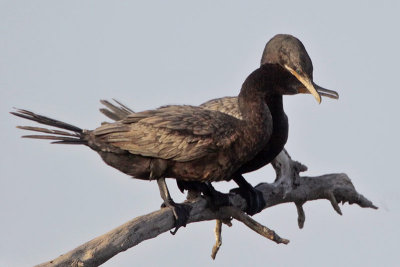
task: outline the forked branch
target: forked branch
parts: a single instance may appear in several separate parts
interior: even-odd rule
[[[300,229],[304,225],[305,215],[302,206],[305,202],[320,199],[328,199],[336,211],[341,214],[338,203],[358,204],[360,207],[377,209],[372,202],[357,192],[347,174],[330,174],[314,177],[303,177],[298,174],[306,169],[305,166],[291,159],[285,149],[274,161],[273,165],[277,173],[277,178],[274,183],[263,183],[256,186],[262,193],[267,204],[265,208],[284,203],[292,202],[296,204],[299,216],[298,221]],[[153,238],[174,228],[174,218],[172,212],[169,208],[165,208],[136,218],[94,239],[51,261],[38,265],[39,266],[97,266],[105,262],[117,254],[137,245],[146,240]],[[289,241],[280,237],[273,231],[257,222],[244,213],[246,206],[245,200],[236,194],[230,194],[231,207],[223,207],[217,212],[208,209],[205,198],[199,197],[187,203],[192,206],[188,224],[203,221],[219,219],[225,223],[233,218],[242,222],[251,229],[263,236],[276,242],[287,244]]]

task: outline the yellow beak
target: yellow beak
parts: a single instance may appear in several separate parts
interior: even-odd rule
[[[301,75],[294,70],[290,67],[286,65],[284,67],[294,76],[303,84],[310,93],[314,96],[318,103],[321,103],[321,97],[320,95],[313,85],[313,84],[310,78],[304,75]]]

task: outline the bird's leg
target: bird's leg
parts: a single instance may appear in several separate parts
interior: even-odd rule
[[[165,181],[165,178],[158,178],[157,181],[159,187],[160,193],[161,196],[164,202],[163,205],[172,209],[175,219],[175,227],[174,231],[170,231],[173,235],[176,233],[181,226],[185,227],[189,218],[191,207],[187,205],[183,204],[178,204],[173,201],[170,195],[167,185]]]
[[[208,207],[213,210],[215,211],[219,209],[219,207],[226,206],[230,206],[229,195],[225,194],[218,191],[212,186],[211,182],[207,182],[187,181],[177,180],[177,183],[178,187],[183,194],[184,190],[201,192],[207,199]]]
[[[247,204],[246,214],[253,215],[262,211],[266,204],[262,192],[261,192],[253,187],[252,185],[247,182],[241,174],[236,174],[238,175],[234,175],[233,179],[237,184],[240,187],[230,190],[230,192],[234,192],[239,194],[240,195],[246,200]]]
[[[208,202],[208,206],[210,209],[215,211],[219,209],[219,207],[226,206],[230,206],[231,204],[229,200],[229,195],[227,194],[222,193],[218,191],[212,186],[211,182],[205,182],[205,189],[202,193],[207,197],[209,197]]]

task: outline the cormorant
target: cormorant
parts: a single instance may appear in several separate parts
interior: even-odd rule
[[[339,96],[337,92],[323,88],[313,82],[313,67],[312,62],[304,46],[299,39],[291,35],[283,34],[278,34],[268,41],[264,49],[261,60],[261,65],[268,63],[284,66],[290,66],[289,70],[294,76],[289,78],[292,87],[297,87],[298,92],[309,93],[304,84],[312,84],[319,93],[323,96],[338,99]],[[269,140],[261,151],[251,160],[242,165],[232,178],[240,186],[239,192],[248,202],[247,214],[252,215],[260,211],[265,205],[263,198],[244,178],[242,174],[254,171],[270,163],[282,150],[288,138],[288,119],[283,109],[282,95],[275,95],[273,100],[270,99],[268,106],[272,114],[273,130]],[[237,97],[224,97],[204,102],[200,107],[211,110],[219,111],[240,119],[243,118],[239,110]],[[120,120],[134,112],[129,108],[116,101],[120,106],[116,106],[106,101],[101,102],[110,109],[100,109],[101,112],[113,120]],[[202,184],[177,180],[177,184],[181,191],[185,189],[190,189],[200,191],[206,191],[210,194],[215,194],[210,184]]]
[[[278,95],[299,93],[297,85],[293,86],[291,76],[304,78],[302,66],[290,65],[289,61],[283,66],[276,64],[265,64],[250,74],[243,83],[238,99],[238,107],[243,119],[238,119],[223,113],[194,106],[183,106],[173,105],[131,114],[122,120],[112,123],[103,125],[93,130],[87,130],[25,110],[19,109],[11,114],[43,124],[56,127],[67,131],[46,129],[38,127],[17,126],[22,129],[45,133],[49,135],[28,135],[23,137],[39,139],[48,139],[60,144],[83,144],[98,152],[104,161],[109,165],[135,178],[149,180],[156,179],[165,206],[172,208],[176,221],[175,233],[179,227],[186,225],[189,213],[187,206],[173,202],[165,182],[166,176],[186,181],[207,182],[229,180],[236,175],[238,168],[250,160],[265,147],[272,132],[272,113],[268,108]],[[311,83],[305,83],[306,88],[320,102],[320,96]],[[293,70],[301,74],[293,74]]]

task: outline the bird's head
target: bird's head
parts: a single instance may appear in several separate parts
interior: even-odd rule
[[[340,95],[335,91],[326,89],[318,85],[313,82],[313,67],[312,62],[303,44],[294,36],[286,34],[278,34],[271,39],[266,45],[261,60],[261,65],[268,64],[279,64],[294,76],[289,80],[289,84],[285,86],[285,90],[284,94],[296,94],[301,93],[312,94],[320,104],[322,96],[338,99]]]

